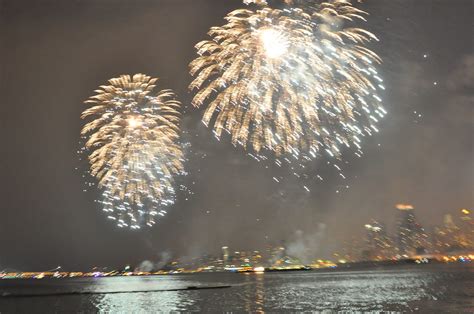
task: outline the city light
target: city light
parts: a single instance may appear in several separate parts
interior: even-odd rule
[[[397,204],[396,207],[397,209],[402,210],[411,210],[415,208],[411,205],[407,204]]]

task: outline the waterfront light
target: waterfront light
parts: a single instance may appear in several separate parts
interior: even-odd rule
[[[263,267],[254,267],[253,271],[257,273],[263,273],[265,270],[265,268]]]

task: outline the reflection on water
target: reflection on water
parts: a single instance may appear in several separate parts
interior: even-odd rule
[[[278,286],[271,287],[268,292],[269,296],[266,301],[273,305],[273,308],[283,308],[299,310],[314,308],[318,309],[359,310],[383,310],[388,306],[396,311],[408,307],[409,302],[431,297],[424,289],[434,280],[433,276],[413,272],[400,274],[388,273],[360,273],[356,272],[344,274],[343,279],[330,273],[308,278],[303,275],[297,275],[291,279],[297,282],[288,286],[285,292]]]
[[[166,312],[180,310],[198,310],[192,305],[197,301],[189,297],[189,292],[173,291],[169,292],[136,293],[124,295],[120,294],[98,295],[93,297],[92,303],[97,310],[104,313],[125,313],[148,312],[152,309],[157,309],[157,304],[160,311]]]
[[[246,285],[242,287],[244,292],[243,297],[245,304],[245,312],[264,313],[264,298],[265,294],[264,285],[264,281],[265,275],[262,273],[250,274],[252,273],[245,273],[244,275],[246,279]]]
[[[256,307],[255,312],[259,313],[263,313],[264,311],[264,298],[265,294],[264,289],[264,274],[256,274],[256,283],[255,288],[256,286],[255,297],[255,305]]]
[[[145,292],[122,294],[99,294],[93,295],[91,302],[94,307],[101,312],[111,313],[124,312],[146,312],[159,306],[160,311],[168,312],[175,310],[198,310],[193,305],[198,301],[199,297],[196,291],[165,291],[168,289],[184,289],[190,286],[199,286],[200,283],[181,276],[174,276],[170,277],[140,277],[108,278],[116,280],[102,281],[95,287],[94,291],[141,291],[148,290],[151,292]],[[153,290],[164,290],[162,291],[151,291]]]
[[[202,274],[149,277],[82,279],[78,280],[0,281],[0,294],[4,291],[30,293],[47,293],[57,291],[89,291],[102,292],[101,294],[27,298],[0,298],[0,313],[21,312],[27,313],[42,312],[98,312],[147,312],[194,311],[215,312],[230,311],[259,313],[279,311],[383,311],[403,312],[417,310],[436,312],[474,312],[474,302],[473,267],[469,265],[429,265],[421,266],[363,271],[270,273],[262,274]],[[232,288],[206,290],[170,291],[111,294],[106,292],[119,291],[180,289],[190,286],[217,286],[232,284]]]

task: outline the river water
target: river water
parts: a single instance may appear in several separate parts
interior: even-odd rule
[[[0,313],[62,313],[85,312],[140,313],[182,311],[221,312],[251,312],[318,311],[322,312],[347,311],[372,311],[450,313],[474,312],[474,264],[454,264],[452,265],[419,265],[358,270],[306,271],[257,274],[209,273],[140,277],[86,278],[27,280],[0,280],[0,294],[49,294],[69,292],[95,292],[91,294],[10,297],[0,297]],[[186,289],[191,286],[198,287],[229,286],[228,288],[173,291],[145,291],[156,290]]]

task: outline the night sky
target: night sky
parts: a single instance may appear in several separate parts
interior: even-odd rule
[[[47,0],[37,1],[15,0],[0,0],[0,84],[1,120],[0,269],[7,267],[23,270],[40,270],[62,265],[68,269],[87,269],[93,266],[120,266],[145,260],[156,260],[165,251],[175,256],[196,256],[206,252],[215,253],[225,244],[236,250],[262,249],[265,244],[291,244],[296,238],[303,239],[317,256],[327,256],[342,247],[344,241],[364,234],[363,225],[373,218],[384,222],[392,234],[396,218],[395,203],[413,203],[418,220],[427,227],[442,223],[442,215],[474,205],[473,121],[474,87],[473,0],[369,0],[357,5],[370,13],[366,27],[380,38],[380,42],[370,47],[384,59],[381,69],[387,89],[383,97],[385,107],[389,113],[379,126],[381,132],[363,142],[364,157],[356,158],[351,151],[345,155],[345,180],[328,166],[324,156],[311,165],[311,171],[324,177],[324,182],[306,183],[312,192],[307,192],[290,171],[258,163],[224,139],[218,142],[199,120],[203,110],[190,107],[188,64],[195,56],[194,44],[207,37],[209,27],[223,24],[225,14],[244,5],[238,0]],[[160,79],[158,88],[172,88],[186,108],[183,121],[184,139],[191,143],[186,167],[190,174],[182,182],[194,192],[186,202],[184,194],[153,229],[135,231],[119,229],[108,220],[94,201],[100,193],[93,189],[84,193],[83,169],[88,166],[77,159],[83,102],[111,77],[142,72]],[[276,175],[284,177],[284,182],[278,183],[271,178]]]

